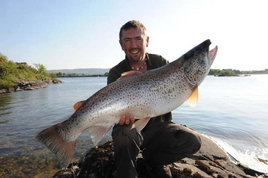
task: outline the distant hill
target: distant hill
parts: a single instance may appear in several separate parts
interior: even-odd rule
[[[103,75],[108,72],[109,72],[110,69],[96,68],[85,68],[81,69],[66,69],[52,70],[48,70],[48,73],[58,73],[73,74],[78,74],[93,75]]]

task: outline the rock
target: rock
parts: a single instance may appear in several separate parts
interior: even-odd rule
[[[9,87],[8,90],[9,94],[10,92],[14,92],[15,90],[15,88],[13,87]]]
[[[52,81],[53,84],[58,84],[63,82],[57,79],[55,79],[53,80]]]
[[[25,90],[33,90],[42,88],[46,88],[48,85],[52,83],[53,84],[58,84],[63,82],[57,79],[51,80],[46,79],[42,79],[42,80],[28,81],[21,81],[16,85],[12,87],[10,87],[7,89],[0,89],[0,93],[7,93],[20,91]]]
[[[77,172],[79,168],[77,165],[79,163],[74,163],[70,164],[67,168],[62,169],[62,170],[57,172],[53,177],[54,178],[73,178],[76,173],[77,175]]]
[[[232,162],[222,149],[217,146],[213,141],[202,135],[200,135],[202,141],[202,145],[199,151],[195,154],[190,157],[187,157],[179,161],[173,163],[169,165],[174,178],[199,177],[216,177],[220,178],[229,177],[255,177],[260,176],[265,174],[258,172],[240,164],[236,164]],[[79,162],[75,162],[71,164],[66,168],[59,171],[53,177],[76,177],[85,178],[83,177],[93,178],[114,177],[116,170],[113,148],[113,143],[110,141],[104,144],[97,147],[91,148],[85,156],[81,158]],[[150,168],[145,162],[141,155],[140,155],[137,161],[137,171],[139,175],[139,178],[144,178],[149,177]]]
[[[19,87],[21,86],[16,85],[18,86],[14,86],[15,91],[18,92],[16,91],[20,91],[23,90]]]
[[[0,89],[0,94],[3,93],[7,93],[7,89]]]

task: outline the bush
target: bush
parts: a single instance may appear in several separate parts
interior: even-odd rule
[[[209,71],[209,75],[220,76],[236,76],[241,73],[239,72],[241,71],[229,69],[218,70],[220,69],[212,69]]]
[[[13,86],[17,84],[13,82],[12,81],[0,79],[0,89],[8,89],[8,88]]]
[[[55,79],[55,76],[51,76],[51,75],[47,73],[45,66],[41,64],[35,64],[36,69],[30,66],[25,63],[16,63],[8,60],[6,56],[5,56],[0,53],[0,89],[14,86],[22,81],[28,81],[30,82],[36,80],[44,79],[48,79],[50,80]]]

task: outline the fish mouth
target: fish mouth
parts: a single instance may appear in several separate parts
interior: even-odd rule
[[[208,60],[210,65],[212,65],[213,62],[216,56],[218,48],[218,46],[215,46],[213,49],[209,50],[208,51]]]
[[[211,66],[216,56],[218,48],[216,45],[213,49],[209,50],[211,43],[210,39],[208,39],[206,40],[196,47],[197,49],[201,49],[201,51],[207,51],[208,60],[209,66]]]

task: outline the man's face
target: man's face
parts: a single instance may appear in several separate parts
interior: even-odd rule
[[[132,62],[137,62],[145,59],[146,47],[148,47],[149,37],[143,34],[141,30],[137,28],[131,28],[127,30],[123,30],[122,32],[120,42],[119,40],[122,49],[125,53],[128,59]]]

